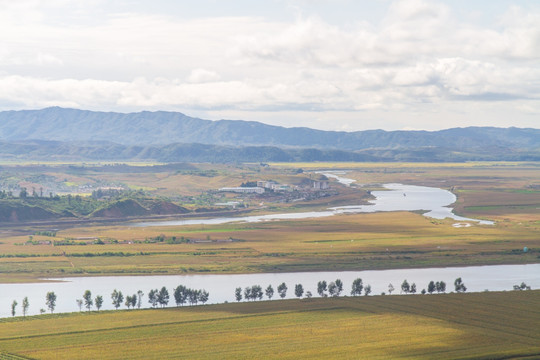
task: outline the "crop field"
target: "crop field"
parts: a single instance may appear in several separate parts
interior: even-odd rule
[[[51,240],[65,238],[89,238],[93,236],[105,239],[115,239],[117,243],[99,245],[76,240],[74,245],[20,245],[27,240],[26,236],[6,237],[0,245],[4,257],[0,259],[0,271],[5,278],[34,276],[141,274],[174,274],[203,272],[228,273],[342,270],[356,270],[440,266],[536,263],[540,254],[540,224],[533,220],[519,225],[512,222],[502,222],[494,226],[473,226],[466,228],[455,228],[449,220],[442,221],[430,219],[416,213],[399,212],[346,215],[316,219],[217,225],[202,225],[136,228],[123,226],[103,226],[68,229],[58,232],[55,238],[35,236],[37,240]],[[148,242],[157,237],[172,239],[173,235],[177,239],[193,239],[191,243]],[[525,246],[531,250],[523,252]]]
[[[406,358],[429,359],[485,359],[518,358],[531,359],[540,357],[540,291],[514,291],[510,292],[461,294],[351,297],[267,301],[175,308],[76,313],[5,319],[0,324],[0,352],[28,359],[161,359],[179,358],[200,359],[230,359],[249,358],[282,359],[314,358],[323,359],[392,359]]]

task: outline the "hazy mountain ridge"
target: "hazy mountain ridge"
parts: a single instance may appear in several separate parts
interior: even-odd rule
[[[154,112],[123,113],[99,112],[53,107],[40,110],[6,111],[0,112],[0,139],[10,143],[34,139],[65,142],[90,142],[99,141],[112,142],[116,144],[101,143],[109,151],[120,145],[123,152],[141,153],[140,147],[153,146],[144,151],[155,151],[157,145],[188,143],[243,146],[262,145],[281,147],[301,147],[335,149],[351,151],[370,149],[386,149],[436,147],[451,149],[470,149],[496,146],[512,149],[540,150],[540,129],[479,127],[457,128],[431,132],[425,131],[393,131],[373,130],[353,132],[324,131],[307,128],[286,128],[249,121],[233,120],[212,121],[189,117],[181,113],[160,111]],[[90,145],[96,151],[104,151],[94,145]],[[30,145],[25,141],[25,148]]]
[[[282,148],[271,146],[247,146],[213,145],[193,143],[187,144],[179,143],[160,146],[135,146],[116,144],[108,142],[67,142],[36,140],[25,140],[16,142],[0,141],[0,158],[7,160],[33,160],[46,161],[51,160],[80,161],[153,161],[173,163],[182,162],[209,162],[218,163],[241,162],[299,162],[322,161],[410,161],[414,162],[423,161],[445,162],[460,161],[540,161],[540,150],[515,149],[495,146],[457,150],[452,148],[434,147],[426,147],[383,149],[368,149],[356,151],[329,149],[301,148]]]

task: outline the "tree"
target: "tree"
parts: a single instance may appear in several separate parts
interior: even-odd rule
[[[394,290],[395,290],[394,286],[390,283],[388,286],[388,291],[390,295],[391,295]]]
[[[111,295],[112,302],[115,309],[117,309],[122,305],[124,298],[124,297],[121,291],[116,291],[118,290],[114,289]]]
[[[142,302],[142,298],[144,295],[144,293],[140,290],[138,290],[137,293],[137,308],[140,309]]]
[[[312,295],[311,291],[307,291],[305,297],[309,299],[313,296]]]
[[[173,293],[175,300],[177,306],[185,304],[187,300],[187,288],[181,284],[174,289],[174,293]]]
[[[131,296],[127,295],[126,298],[125,304],[128,308],[129,309],[130,307],[134,309],[137,303],[137,296],[138,295],[134,294]]]
[[[103,304],[103,297],[101,295],[97,295],[99,296],[96,296],[95,301],[95,305],[98,311],[100,310]]]
[[[401,287],[402,292],[407,293],[405,294],[409,293],[410,289],[410,286],[406,279],[405,279],[402,284]]]
[[[465,292],[467,289],[462,280],[460,276],[459,278],[456,279],[454,283],[455,287],[455,291],[459,293],[461,292]]]
[[[204,289],[199,292],[199,301],[203,304],[204,304],[208,301],[209,297],[209,293],[205,290]]]
[[[156,306],[158,302],[157,297],[158,289],[154,290],[153,289],[149,291],[148,296],[148,300],[150,304],[154,307]]]
[[[18,304],[19,303],[15,300],[14,299],[11,305],[11,313],[13,317],[15,316],[16,312],[16,307]]]
[[[240,302],[242,299],[242,289],[243,288],[239,287],[235,289],[235,298],[237,302]]]
[[[358,278],[353,281],[352,286],[351,295],[354,296],[360,295],[362,294],[363,286],[363,282],[361,278]]]
[[[301,298],[304,292],[303,286],[300,284],[296,284],[295,287],[295,293],[296,297]]]
[[[128,296],[127,294],[125,304],[127,307],[129,309],[132,303],[132,298],[129,294]]]
[[[195,304],[196,305],[199,299],[199,290],[189,289],[188,290],[188,298],[191,305]]]
[[[267,285],[269,286],[265,289],[265,293],[269,300],[270,299],[273,297],[274,291],[273,287],[271,285]]]
[[[371,287],[369,284],[365,286],[364,291],[364,295],[367,296],[371,293]]]
[[[56,305],[57,296],[56,295],[54,292],[47,292],[46,297],[46,304],[49,310],[53,313]]]
[[[441,282],[436,282],[436,290],[438,293],[443,292],[441,293],[445,293],[446,289],[446,283],[443,281],[439,281]]]
[[[530,290],[531,290],[531,287],[529,286],[524,282],[523,282],[519,285],[513,285],[513,290],[517,291]]]
[[[340,279],[336,279],[335,283],[337,287],[337,296],[339,296],[343,290],[343,284],[341,280]]]
[[[421,294],[424,295],[426,294],[426,290],[424,289],[422,289]]]
[[[430,281],[428,285],[427,291],[430,295],[431,294],[436,290],[436,286],[434,281]]]
[[[84,294],[83,293],[84,304],[85,302],[85,306],[90,312],[90,310],[93,305],[92,295],[90,291],[91,290],[86,290]]]
[[[338,296],[338,288],[335,282],[330,282],[328,285],[328,291],[330,296],[334,297]]]
[[[261,300],[263,296],[263,294],[262,287],[259,285],[253,285],[251,291],[251,295],[254,300],[257,299]]]
[[[157,300],[159,304],[163,307],[167,305],[168,305],[169,299],[169,294],[167,289],[165,288],[167,287],[162,287],[160,291],[158,292],[157,296]]]
[[[410,287],[410,288],[409,292],[413,294],[416,293],[417,290],[416,285],[415,283],[412,283]]]
[[[319,281],[317,285],[317,291],[319,295],[319,296],[323,297],[326,296],[325,292],[327,289],[327,285],[326,281],[322,280],[324,281]]]
[[[252,288],[248,286],[244,290],[244,297],[247,301],[248,300],[252,299],[252,295],[251,292]]]
[[[25,297],[22,302],[22,306],[23,316],[26,316],[29,306],[29,302],[28,297]]]
[[[277,289],[278,292],[280,297],[283,298],[286,296],[287,289],[288,289],[285,283],[284,282],[280,284]]]
[[[79,307],[79,311],[83,311],[82,310],[83,303],[84,303],[82,299],[76,299],[77,306]]]

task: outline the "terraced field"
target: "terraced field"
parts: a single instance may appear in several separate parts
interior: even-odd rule
[[[6,319],[0,324],[0,349],[4,354],[31,359],[256,359],[297,359],[301,358],[338,359],[398,359],[402,358],[429,359],[507,359],[512,358],[531,359],[540,357],[540,291],[433,295],[349,297],[257,302],[146,310],[116,311],[35,316],[37,317]]]

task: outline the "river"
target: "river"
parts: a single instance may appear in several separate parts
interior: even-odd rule
[[[332,272],[269,273],[257,274],[223,274],[151,276],[136,276],[84,277],[56,279],[60,282],[13,284],[0,284],[0,317],[10,317],[10,306],[13,300],[18,301],[17,314],[21,315],[21,300],[27,295],[30,304],[28,315],[38,314],[41,308],[46,309],[45,298],[47,292],[54,291],[57,296],[56,312],[70,312],[79,311],[76,299],[81,299],[85,290],[90,290],[93,296],[102,295],[104,299],[103,309],[112,309],[110,294],[115,289],[121,290],[124,296],[136,294],[137,290],[144,291],[143,307],[149,307],[146,294],[150,290],[165,286],[170,294],[169,306],[174,306],[173,289],[180,284],[195,289],[206,289],[210,294],[209,303],[234,302],[234,288],[259,285],[265,289],[270,283],[275,291],[280,283],[285,282],[288,287],[287,298],[294,298],[294,284],[302,284],[305,290],[316,296],[317,282],[323,280],[330,282],[340,278],[344,284],[344,295],[349,295],[353,279],[362,278],[364,285],[371,285],[373,296],[388,291],[388,286],[391,282],[395,289],[394,294],[399,294],[401,284],[405,279],[410,283],[416,283],[418,292],[427,287],[429,281],[444,281],[447,285],[447,292],[453,291],[453,281],[460,276],[470,292],[513,290],[513,286],[523,282],[535,289],[540,289],[540,264],[530,264],[528,265],[508,265],[388,270]],[[276,291],[273,299],[279,298]]]
[[[371,192],[375,199],[370,201],[370,205],[353,205],[339,207],[335,207],[320,211],[245,216],[241,217],[223,217],[204,219],[190,219],[148,222],[140,222],[127,224],[128,226],[139,227],[195,225],[211,225],[235,222],[254,222],[325,217],[348,213],[361,213],[403,211],[425,211],[424,216],[439,219],[449,218],[459,221],[475,222],[482,225],[494,225],[492,221],[472,219],[458,216],[454,214],[449,206],[456,201],[456,196],[449,191],[438,188],[421,186],[397,184],[384,184],[385,190]],[[352,180],[336,176],[337,180],[341,182]]]

